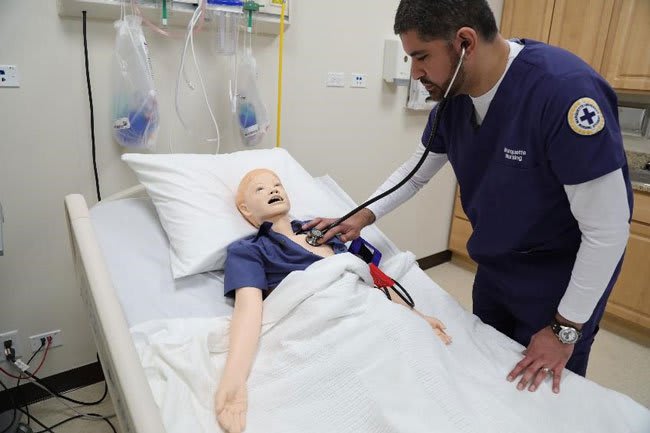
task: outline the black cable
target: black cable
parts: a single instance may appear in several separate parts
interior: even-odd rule
[[[358,206],[348,213],[331,224],[320,232],[323,234],[334,227],[340,224],[344,221],[364,208],[370,205],[392,193],[402,186],[418,171],[426,159],[431,150],[430,147],[437,131],[443,109],[446,106],[448,99],[444,97],[441,102],[438,104],[436,114],[432,126],[431,132],[429,136],[425,150],[421,158],[409,174],[397,184],[388,190],[372,198]]]
[[[101,398],[94,402],[84,402],[76,400],[72,398],[67,397],[53,390],[44,383],[43,380],[37,377],[31,373],[27,371],[23,372],[33,379],[46,389],[48,392],[57,397],[70,402],[84,406],[93,406],[98,404],[102,402],[106,398],[108,391],[107,383],[105,381],[105,387],[104,392]]]
[[[43,337],[41,340],[41,346],[34,353],[30,358],[27,363],[28,366],[33,360],[38,353],[42,350],[45,345],[45,340]],[[17,379],[16,388],[19,398],[19,400],[22,400],[21,396],[21,392],[19,387],[21,382],[22,378]],[[30,425],[29,410],[29,405],[25,405],[25,407],[28,417],[27,423]]]
[[[51,428],[52,429],[53,429],[69,422],[83,417],[83,415],[76,415],[59,422],[55,424],[48,428],[47,426],[41,425],[44,429],[39,431],[33,433],[39,433],[52,432]],[[103,420],[107,422],[113,431],[115,433],[117,433],[115,427],[108,419],[104,418]],[[96,415],[98,417],[102,415],[90,413],[87,415]]]
[[[17,405],[13,396],[9,390],[4,383],[0,379],[0,384],[8,394],[11,400],[14,407],[13,413],[12,415],[12,419],[7,427],[4,428],[1,433],[5,433],[9,432],[9,429],[11,429],[13,425],[16,420],[16,413],[18,409]]]
[[[101,197],[99,181],[96,158],[95,134],[94,127],[94,113],[91,84],[90,79],[88,54],[87,43],[86,16],[87,12],[82,10],[83,32],[84,52],[86,76],[87,87],[88,91],[90,114],[90,122],[92,146],[92,154],[97,200],[101,202]]]
[[[394,282],[395,285],[391,287],[396,294],[411,308],[415,308],[415,304],[412,298],[408,292],[399,282],[395,281]]]
[[[34,420],[35,423],[41,426],[41,427],[45,429],[41,431],[44,432],[56,433],[54,431],[49,428],[40,421],[35,417],[34,416],[29,414],[21,408],[18,408],[18,409],[30,418]]]
[[[82,415],[78,415],[71,417],[51,426],[51,427],[48,428],[46,427],[42,430],[33,433],[44,433],[48,431],[53,431],[50,429],[53,429],[62,425],[66,423],[82,417]]]

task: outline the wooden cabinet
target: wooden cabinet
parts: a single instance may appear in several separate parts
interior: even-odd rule
[[[640,93],[650,92],[650,50],[647,43],[650,37],[650,0],[591,0],[587,1],[569,0],[504,0],[501,28],[501,34],[505,37],[520,37],[534,39],[567,49],[583,59],[608,80],[617,91]]]
[[[469,256],[466,246],[473,230],[468,218],[464,212],[461,205],[459,192],[457,188],[456,197],[454,207],[454,212],[452,216],[452,221],[449,240],[449,249],[453,254],[453,258],[460,261],[462,264],[471,268],[476,268],[476,264]]]
[[[549,37],[555,0],[504,0],[500,32],[504,37],[509,38],[515,37],[522,38],[527,38],[547,42]]]
[[[606,53],[601,73],[615,89],[629,92],[633,92],[638,90],[650,92],[650,48],[648,44],[650,37],[650,0],[618,0],[615,5],[612,22],[610,26],[606,48]]]
[[[614,0],[591,0],[587,2],[571,0],[556,0],[553,15],[548,42],[550,44],[564,48],[579,56],[596,70],[600,72],[614,4]]]
[[[650,335],[650,194],[634,192],[635,206],[630,229],[630,237],[628,243],[621,273],[613,290],[606,308],[607,316],[612,316],[631,325],[641,329]]]
[[[644,341],[650,341],[650,194],[635,191],[634,196],[635,203],[633,216],[630,229],[630,236],[622,269],[606,308],[606,318],[615,320],[619,329],[623,332],[631,330],[635,332],[634,337],[639,337]],[[449,243],[449,247],[457,261],[475,267],[476,265],[469,257],[466,247],[467,242],[472,232],[472,227],[461,207],[459,195],[457,193],[452,222]]]

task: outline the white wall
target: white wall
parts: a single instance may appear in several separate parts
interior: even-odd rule
[[[27,336],[54,329],[62,329],[65,346],[52,350],[41,376],[45,376],[93,362],[95,352],[72,263],[68,234],[64,219],[63,198],[67,193],[82,192],[91,205],[95,200],[91,161],[89,119],[83,60],[81,20],[58,17],[55,2],[50,0],[3,0],[0,5],[0,64],[15,64],[20,68],[21,88],[0,90],[0,199],[5,209],[5,256],[0,258],[0,332],[19,328],[23,347],[27,347]],[[357,201],[365,199],[415,148],[427,118],[426,113],[412,113],[403,109],[407,90],[384,84],[381,79],[383,39],[392,36],[392,23],[398,0],[374,1],[331,0],[327,2],[294,0],[291,27],[287,30],[285,44],[282,143],[314,176],[330,173]],[[182,41],[165,39],[146,30],[161,106],[162,125],[156,152],[169,152],[171,144],[176,152],[214,152],[213,145],[203,140],[214,135],[200,93],[184,90],[182,104],[195,132],[192,136],[183,131],[173,111],[173,94]],[[381,221],[380,225],[401,248],[413,251],[420,258],[446,249],[455,184],[453,174],[447,166],[419,196]],[[136,183],[135,178],[119,158],[122,151],[111,139],[109,129],[111,61],[115,33],[110,22],[88,21],[88,34],[95,113],[98,162],[102,192],[104,197]],[[207,79],[209,95],[221,113],[223,152],[240,150],[221,101],[226,66],[211,53],[210,32],[197,36],[196,48]],[[260,87],[272,117],[273,130],[261,147],[275,145],[275,110],[277,94],[277,37],[259,36],[253,45],[260,69]],[[368,74],[368,89],[334,89],[323,86],[327,71],[361,72]],[[503,0],[492,0],[498,18]]]

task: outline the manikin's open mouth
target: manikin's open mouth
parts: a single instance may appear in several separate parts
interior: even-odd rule
[[[268,202],[268,204],[271,204],[284,201],[282,197],[278,195],[272,197],[271,198]]]

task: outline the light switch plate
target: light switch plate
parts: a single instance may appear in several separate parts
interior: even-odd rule
[[[327,77],[326,86],[329,87],[345,87],[345,73],[343,72],[328,72]]]
[[[13,65],[0,65],[0,87],[20,87],[18,71],[17,66]]]

